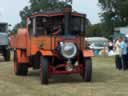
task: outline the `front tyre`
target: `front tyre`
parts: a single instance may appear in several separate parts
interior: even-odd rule
[[[46,57],[42,56],[40,58],[40,74],[41,84],[43,84],[47,85],[48,83],[48,61]]]
[[[92,62],[91,58],[85,58],[84,62],[83,71],[83,80],[87,82],[90,82],[92,79]]]

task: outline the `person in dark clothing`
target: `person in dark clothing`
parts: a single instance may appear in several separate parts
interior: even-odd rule
[[[127,45],[123,38],[121,38],[120,49],[121,47],[121,59],[122,69],[125,69],[123,70],[127,69]]]
[[[112,51],[113,49],[113,44],[110,40],[108,46],[109,51]]]
[[[121,57],[118,55],[116,55],[115,58],[116,68],[120,70],[121,70],[122,67],[121,62]]]

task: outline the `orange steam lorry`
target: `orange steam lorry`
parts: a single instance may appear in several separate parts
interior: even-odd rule
[[[52,74],[53,75],[76,74],[80,74],[82,76],[83,80],[87,82],[91,81],[92,77],[92,62],[91,58],[93,54],[92,50],[89,50],[84,38],[85,38],[86,15],[72,11],[72,7],[70,5],[63,7],[63,11],[56,10],[55,12],[51,11],[35,13],[28,17],[26,21],[27,22],[26,27],[27,28],[20,28],[17,33],[16,36],[11,39],[11,46],[14,50],[14,70],[15,74],[19,76],[23,76],[27,75],[28,71],[28,69],[32,67],[34,69],[40,69],[40,76],[41,84],[48,84],[48,81]]]

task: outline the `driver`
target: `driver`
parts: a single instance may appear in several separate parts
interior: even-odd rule
[[[60,25],[53,27],[53,31],[54,30],[52,34],[52,35],[56,35],[61,34],[59,33],[63,31],[62,30],[61,25]]]

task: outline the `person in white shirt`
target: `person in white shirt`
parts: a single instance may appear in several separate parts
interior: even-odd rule
[[[118,38],[118,39],[115,44],[115,56],[116,54],[115,58],[116,68],[120,70],[123,69],[124,71],[127,67],[127,45],[122,37]]]
[[[120,49],[121,40],[122,39],[118,38],[115,43],[114,49],[115,53],[115,60],[116,68],[120,70],[121,70],[121,47]]]

